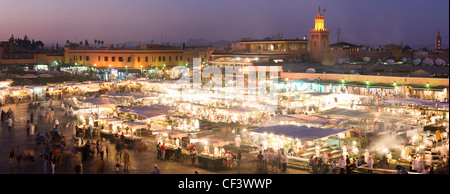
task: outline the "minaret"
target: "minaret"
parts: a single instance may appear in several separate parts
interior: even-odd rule
[[[322,63],[323,61],[323,52],[328,52],[329,48],[329,30],[324,27],[324,14],[325,8],[323,12],[322,13],[319,6],[319,11],[315,17],[315,27],[314,29],[310,29],[310,38],[309,42],[310,54],[310,61]]]
[[[442,36],[441,38],[440,33],[438,30],[436,37],[435,38],[435,49],[441,49],[441,45],[442,43],[441,44],[442,40]]]

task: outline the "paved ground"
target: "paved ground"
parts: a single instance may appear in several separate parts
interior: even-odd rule
[[[22,104],[18,105],[8,105],[0,108],[6,112],[10,107],[14,113],[14,126],[10,132],[3,122],[0,132],[0,174],[40,174],[44,173],[44,164],[43,159],[39,154],[41,149],[40,145],[36,144],[33,136],[27,136],[25,128],[26,124],[27,104]],[[196,170],[201,174],[239,174],[281,173],[276,171],[260,172],[256,170],[256,165],[253,161],[251,156],[244,154],[241,164],[238,168],[233,170],[229,169],[218,171],[210,171],[199,167],[197,162],[192,168],[190,159],[186,159],[180,162],[164,161],[156,159],[156,148],[152,142],[146,152],[142,153],[138,153],[133,150],[126,149],[130,154],[131,165],[128,172],[124,172],[122,167],[119,174],[148,174],[152,172],[154,164],[157,164],[163,174],[193,174]],[[94,174],[98,173],[109,174],[115,174],[114,157],[116,153],[115,145],[111,142],[109,155],[104,161],[104,170],[99,172],[98,168],[103,161],[96,157],[83,163],[81,160],[81,153],[71,154],[67,159],[65,163],[62,162],[56,165],[55,174],[75,174],[75,165],[82,165],[82,174]],[[20,166],[15,162],[13,167],[10,166],[10,162],[8,158],[10,148],[12,147],[16,150],[18,145],[21,148],[32,148],[36,151],[35,164],[30,162],[26,163],[22,162]],[[65,123],[69,121],[74,121],[75,117],[65,117],[63,112],[59,107],[59,101],[54,104],[55,116],[59,119],[60,123]],[[35,123],[38,127],[36,134],[48,132],[53,125],[36,119]],[[308,171],[292,168],[288,168],[286,174],[309,174]],[[60,131],[69,139],[72,137],[73,129],[61,128]]]

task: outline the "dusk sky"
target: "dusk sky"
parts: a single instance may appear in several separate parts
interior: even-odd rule
[[[326,8],[325,17],[325,27],[330,30],[330,44],[337,42],[337,28],[341,29],[341,40],[351,43],[375,46],[393,43],[398,45],[402,41],[404,45],[433,44],[436,33],[440,31],[443,41],[443,47],[448,48],[449,38],[449,0],[309,0],[75,0],[3,0],[0,4],[0,40],[7,40],[13,33],[17,38],[25,35],[36,40],[41,40],[45,43],[59,43],[63,45],[68,40],[75,42],[87,39],[91,44],[96,39],[104,40],[106,44],[113,44],[131,41],[148,42],[152,40],[159,44],[162,35],[163,41],[178,42],[186,41],[190,39],[204,39],[209,41],[228,40],[238,40],[244,37],[251,37],[255,39],[262,39],[281,32],[285,38],[300,38],[304,35],[309,35],[309,29],[314,28],[314,17],[318,11],[318,7]]]

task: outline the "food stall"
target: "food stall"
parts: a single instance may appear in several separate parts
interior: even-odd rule
[[[101,96],[103,97],[107,97],[117,99],[117,105],[120,106],[127,107],[145,105],[149,105],[154,104],[158,102],[158,96],[154,94],[152,95],[146,95],[138,93],[118,93],[114,94],[105,94]]]
[[[143,122],[144,123],[151,124],[153,129],[153,125],[152,122],[159,121],[165,121],[166,117],[166,115],[170,113],[170,112],[175,109],[169,106],[161,105],[153,105],[151,106],[135,107],[118,109],[120,110],[117,112],[123,113],[123,117],[127,119],[131,119],[133,121]]]
[[[122,124],[124,131],[123,131],[125,139],[125,143],[127,143],[129,144],[133,142],[137,139],[141,139],[141,130],[148,130],[148,126],[146,123],[138,122],[134,122],[126,121],[122,123]]]
[[[100,135],[101,138],[112,139],[114,139],[114,134],[116,134],[117,133],[119,128],[121,127],[123,122],[121,119],[113,117],[106,117],[102,118],[99,118],[98,121],[99,121]]]
[[[163,143],[165,145],[167,149],[166,150],[165,159],[170,159],[171,156],[176,153],[177,150],[180,149],[184,150],[184,152],[187,152],[185,146],[184,148],[183,142],[189,142],[192,137],[196,137],[187,133],[179,131],[166,129],[167,130],[157,130],[153,132],[155,135],[155,140],[158,145],[159,142],[162,146]]]
[[[318,156],[324,152],[326,153],[331,152],[336,154],[340,151],[335,147],[328,145],[328,139],[334,137],[338,136],[338,134],[348,131],[347,129],[326,128],[322,128],[293,125],[275,125],[273,126],[265,127],[253,130],[250,131],[249,141],[253,147],[260,147],[265,150],[266,149],[271,148],[275,150],[281,149],[286,153],[288,153],[289,165],[294,165],[305,166],[304,162],[307,162],[310,156]]]
[[[312,126],[316,127],[339,126],[343,120],[343,119],[328,118],[326,117],[315,115],[294,114],[290,114],[288,115],[278,115],[270,117],[269,118],[265,120],[264,126],[280,125],[303,125]]]
[[[201,137],[196,140],[190,142],[196,142],[197,144],[198,150],[198,164],[199,162],[201,168],[204,168],[210,170],[217,170],[224,169],[224,159],[225,151],[223,147],[230,144],[230,142],[221,139],[209,137]]]
[[[115,109],[116,105],[115,106],[115,101],[110,99],[104,98],[97,98],[79,99],[75,98],[76,103],[78,108],[74,113],[74,114],[83,113],[89,113],[96,114],[100,117],[107,117],[111,111],[112,112]]]

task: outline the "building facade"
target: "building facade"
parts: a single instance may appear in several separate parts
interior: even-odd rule
[[[195,57],[205,58],[204,54],[198,50],[194,50],[190,49],[184,50],[174,47],[170,47],[159,45],[140,45],[140,49],[118,49],[110,47],[99,49],[95,49],[91,47],[81,47],[75,48],[65,47],[64,56],[65,63],[89,66],[108,69],[109,68],[126,68],[141,69],[171,67],[185,65],[192,65],[194,56]]]

